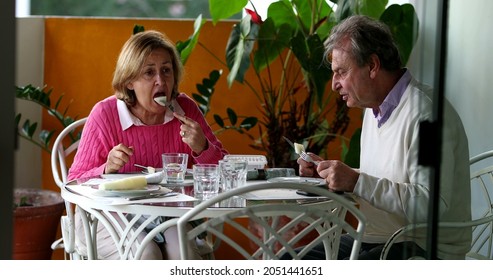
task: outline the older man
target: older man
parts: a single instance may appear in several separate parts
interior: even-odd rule
[[[299,168],[301,176],[318,176],[325,179],[330,189],[352,193],[368,220],[359,259],[378,259],[386,240],[398,229],[410,223],[427,221],[430,188],[429,169],[418,164],[419,125],[422,121],[432,119],[432,91],[415,80],[407,69],[402,67],[398,49],[387,26],[366,16],[352,16],[334,27],[330,36],[325,43],[327,57],[333,70],[332,88],[342,96],[349,107],[364,108],[361,142],[360,169],[356,170],[337,160],[324,160],[313,154],[316,159],[322,160],[318,167],[299,158]],[[470,219],[470,185],[468,141],[459,116],[449,103],[445,102],[444,109],[443,148],[441,186],[439,202],[439,221],[461,221]],[[463,259],[469,248],[471,231],[464,229],[439,232],[437,256],[444,259]],[[402,259],[408,257],[410,253],[424,256],[426,247],[426,231],[414,232],[412,238],[398,243],[389,254],[390,258]],[[340,243],[339,259],[348,258],[353,240],[345,235]],[[307,258],[324,258],[323,247],[313,251]]]

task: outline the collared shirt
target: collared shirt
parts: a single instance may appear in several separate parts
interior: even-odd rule
[[[146,125],[139,119],[134,115],[131,112],[123,100],[117,99],[117,108],[121,126],[123,131],[124,131],[133,125],[138,126],[142,126]],[[170,121],[174,118],[172,110],[166,110],[165,116],[163,124],[165,124]],[[172,104],[178,114],[184,115],[184,112],[176,100],[172,100]]]
[[[405,91],[411,80],[411,74],[407,68],[406,71],[395,85],[379,107],[378,111],[373,109],[373,113],[378,122],[378,127],[380,127],[388,120],[391,115],[393,111],[398,105],[400,101],[402,96]]]

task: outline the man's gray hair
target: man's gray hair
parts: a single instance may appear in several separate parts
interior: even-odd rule
[[[401,68],[402,64],[398,48],[393,38],[393,36],[388,26],[381,22],[366,16],[356,15],[344,20],[339,24],[333,28],[329,37],[324,43],[325,47],[325,52],[324,56],[330,64],[330,58],[331,54],[334,49],[342,49],[346,46],[350,46],[352,48],[344,50],[349,52],[356,61],[359,67],[367,64],[372,54],[376,54],[379,58],[383,69],[390,71],[394,71]],[[351,41],[349,45],[347,44],[347,40]]]

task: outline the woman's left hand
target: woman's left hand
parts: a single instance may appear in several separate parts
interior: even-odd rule
[[[201,127],[198,123],[191,119],[185,116],[182,116],[176,113],[173,115],[183,123],[180,127],[180,133],[183,142],[190,146],[194,153],[200,154],[203,150],[207,149],[208,142],[203,131]]]

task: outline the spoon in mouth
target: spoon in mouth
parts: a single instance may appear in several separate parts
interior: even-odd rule
[[[165,96],[157,96],[159,97],[155,97],[154,100],[156,102],[160,105],[164,107],[170,108],[169,109],[173,112],[175,112],[175,110],[171,102],[167,102],[167,97]],[[179,121],[182,123],[184,123],[181,120]]]
[[[164,107],[165,107],[169,106],[167,104],[167,97],[165,96],[159,96],[154,98],[155,102],[156,102],[160,105]]]

